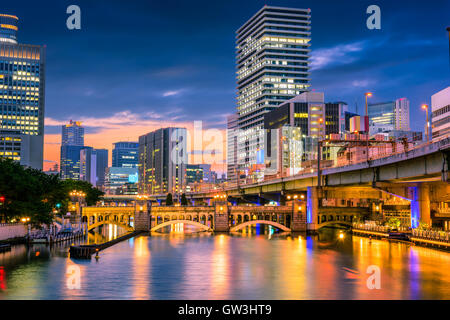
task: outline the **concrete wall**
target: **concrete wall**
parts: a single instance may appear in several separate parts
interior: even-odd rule
[[[24,237],[27,233],[27,226],[23,224],[0,224],[0,240],[4,240],[14,238],[20,237]]]

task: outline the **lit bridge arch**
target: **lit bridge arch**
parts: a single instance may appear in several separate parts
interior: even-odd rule
[[[291,232],[291,229],[277,222],[272,221],[268,220],[251,220],[239,224],[231,228],[230,227],[230,232],[233,232],[238,231],[246,227],[251,225],[262,224],[270,225],[279,229],[283,231],[290,232]]]
[[[182,220],[176,219],[178,220],[172,220],[161,223],[156,225],[157,226],[152,227],[150,231],[153,232],[165,227],[168,226],[180,223],[194,226],[198,227],[202,229],[202,231],[212,231],[212,229],[206,225],[196,221],[186,220]]]
[[[119,226],[126,229],[126,230],[130,232],[134,231],[134,228],[127,224],[114,220],[104,220],[97,222],[88,226],[88,231],[90,231],[102,225],[107,224],[111,224]]]

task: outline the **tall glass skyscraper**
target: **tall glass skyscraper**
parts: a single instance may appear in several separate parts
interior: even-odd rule
[[[60,166],[60,177],[63,179],[71,179],[80,180],[80,151],[85,148],[84,145],[84,129],[81,124],[81,122],[75,121],[70,120],[69,124],[62,126],[61,141]]]
[[[184,167],[187,163],[188,158],[187,153],[187,130],[184,128],[162,128],[139,137],[139,192],[145,194],[168,194],[166,193],[178,194],[184,191],[185,182],[184,171]]]
[[[311,34],[310,30],[311,16],[311,9],[304,9],[264,6],[241,27],[237,30],[236,43],[237,91],[237,109],[239,117],[239,141],[238,160],[240,169],[256,163],[257,154],[264,145],[264,114],[274,109],[285,101],[308,90],[310,85],[309,60]]]
[[[18,18],[14,15],[0,14],[0,129],[5,133],[8,129],[12,133],[16,132],[20,135],[33,136],[32,141],[33,149],[30,155],[30,166],[42,170],[43,158],[44,110],[45,84],[45,46],[17,44]],[[16,160],[20,158],[20,151],[14,151]]]
[[[369,126],[370,134],[374,134],[393,131],[395,130],[406,131],[410,131],[409,102],[408,98],[401,98],[394,101],[370,104],[368,106]]]
[[[139,142],[117,142],[113,144],[112,157],[112,167],[135,168],[137,168],[138,164],[138,156]]]

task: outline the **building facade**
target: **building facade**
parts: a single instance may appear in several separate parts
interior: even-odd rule
[[[112,157],[112,167],[136,168],[138,167],[138,162],[139,142],[117,142],[113,144]]]
[[[379,133],[388,132],[394,130],[406,131],[410,130],[410,125],[409,110],[410,106],[408,98],[401,98],[396,100],[382,103],[368,104],[369,127],[369,131],[371,135]]]
[[[95,187],[100,188],[104,186],[105,182],[105,172],[108,166],[108,149],[94,149],[91,147],[85,147],[80,150],[80,180],[88,181]]]
[[[448,87],[440,91],[435,94],[431,96],[432,114],[432,121],[431,125],[432,137],[434,139],[444,136],[448,135],[450,132],[450,87]]]
[[[18,18],[12,15],[0,14],[0,129],[19,131],[22,135],[39,136],[40,138],[35,139],[30,161],[35,169],[42,169],[43,163],[43,147],[45,98],[45,46],[21,44],[17,43]]]
[[[236,41],[237,91],[237,107],[239,131],[238,152],[238,164],[241,169],[257,163],[257,154],[264,148],[264,114],[278,107],[282,102],[308,90],[310,85],[309,60],[311,34],[310,30],[311,16],[311,9],[284,8],[266,5],[237,30]]]
[[[82,127],[81,122],[77,121],[74,121],[70,120],[69,124],[63,125],[62,128],[61,145],[84,146],[84,127]]]
[[[17,161],[24,166],[38,169],[41,164],[39,155],[41,152],[40,148],[43,142],[43,135],[29,135],[23,134],[18,130],[4,130],[0,129],[0,157]]]
[[[129,187],[132,187],[129,185],[133,184],[137,185],[138,181],[138,168],[120,167],[110,167],[106,168],[105,175],[105,193],[114,195],[119,194],[123,194],[123,187],[128,184]]]
[[[187,130],[184,128],[163,128],[139,137],[139,164],[138,168],[139,174],[139,192],[145,194],[165,194],[169,193],[176,194],[183,193],[185,184],[184,177],[184,167],[187,163]]]
[[[227,180],[230,182],[237,182],[238,172],[238,168],[237,164],[238,160],[237,156],[238,152],[238,134],[239,130],[238,121],[238,114],[232,114],[227,119]]]
[[[84,147],[84,129],[80,121],[74,121],[70,120],[68,124],[62,126],[61,129],[60,167],[60,177],[63,179],[69,179],[80,180],[80,152]]]

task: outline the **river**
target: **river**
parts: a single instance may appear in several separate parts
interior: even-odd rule
[[[450,253],[398,243],[352,236],[349,232],[335,229],[325,229],[315,236],[295,235],[275,233],[271,227],[250,228],[239,234],[225,234],[197,233],[179,228],[172,232],[139,236],[117,244],[101,252],[98,261],[73,260],[69,258],[67,245],[46,246],[34,245],[28,248],[24,245],[14,246],[10,252],[0,254],[0,299],[450,299],[450,277],[447,270],[450,263]],[[380,270],[379,289],[368,289],[367,280],[372,274],[366,271],[374,266]]]

